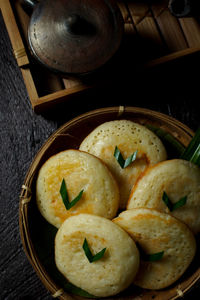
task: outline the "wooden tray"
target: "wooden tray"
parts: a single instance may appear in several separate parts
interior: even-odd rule
[[[60,102],[69,100],[71,96],[81,92],[96,85],[103,86],[108,80],[113,80],[115,76],[123,76],[133,64],[133,69],[143,67],[152,66],[176,59],[200,50],[200,24],[196,18],[191,17],[179,19],[172,16],[168,9],[168,0],[119,0],[118,3],[123,16],[125,32],[121,47],[117,56],[109,66],[110,69],[109,76],[106,77],[107,72],[101,71],[98,76],[94,75],[92,79],[80,78],[63,78],[48,71],[34,61],[29,52],[27,40],[27,29],[29,20],[29,16],[24,12],[18,0],[0,0],[0,6],[5,23],[12,45],[14,55],[21,70],[31,103],[34,110],[38,112]]]
[[[172,150],[169,141],[169,135],[177,140],[182,146],[186,147],[194,134],[189,128],[180,122],[166,115],[156,112],[150,110],[132,107],[113,107],[109,108],[103,108],[86,113],[71,120],[65,124],[55,132],[52,135],[46,142],[35,157],[27,173],[22,189],[20,198],[19,223],[21,237],[24,249],[27,256],[34,269],[46,288],[50,291],[53,296],[63,300],[82,300],[87,299],[70,293],[65,279],[61,278],[54,261],[54,238],[57,230],[42,218],[36,206],[35,195],[35,185],[39,170],[45,161],[54,154],[67,149],[78,149],[81,142],[91,131],[103,122],[120,119],[125,119],[133,121],[143,125],[159,128],[168,134],[168,138],[162,139],[169,156],[169,145]],[[158,300],[169,300],[181,299],[190,290],[196,286],[200,278],[199,243],[196,257],[188,269],[181,278],[172,285],[167,288],[157,291],[140,289],[133,286],[116,296],[105,298],[108,300],[147,300],[151,299]],[[180,154],[177,152],[177,148],[173,148],[173,151],[170,151],[172,156],[178,158]],[[197,241],[200,239],[198,235]]]

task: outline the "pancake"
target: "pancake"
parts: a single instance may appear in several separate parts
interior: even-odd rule
[[[93,295],[99,297],[105,297],[117,294],[128,286],[133,281],[139,266],[139,252],[134,242],[128,234],[117,225],[110,220],[98,216],[86,214],[81,214],[66,219],[59,229],[55,239],[55,259],[57,267],[62,274],[72,283]],[[88,260],[82,246],[86,237],[89,247],[93,255],[106,248],[104,256],[98,260],[91,263]]]
[[[139,270],[133,283],[145,289],[161,289],[167,287],[176,281],[183,274],[190,264],[194,257],[196,250],[196,244],[194,236],[191,230],[182,222],[168,214],[162,213],[152,209],[142,208],[127,210],[123,212],[116,218],[112,221],[127,231],[142,251],[140,251],[141,255],[141,261]],[[156,261],[147,261],[146,255],[158,254],[159,253],[165,251],[161,259]]]
[[[117,184],[111,173],[102,161],[90,154],[77,150],[66,150],[55,155],[49,158],[40,169],[36,185],[36,199],[38,207],[41,213],[49,223],[59,228],[63,221],[70,216],[81,213],[88,213],[103,216],[110,219],[115,216],[119,205],[119,192]],[[63,202],[60,192],[60,190],[63,179],[65,180],[66,185],[70,202],[77,197],[82,190],[83,191],[81,198],[74,206],[67,210]]]
[[[92,131],[82,142],[79,149],[90,153],[102,159],[107,165],[116,179],[118,183],[120,191],[120,208],[125,208],[131,191],[131,189],[139,175],[149,166],[166,159],[166,151],[161,141],[155,134],[145,127],[131,121],[125,120],[116,120],[114,121],[110,121],[102,124]],[[136,160],[127,167],[123,169],[119,164],[114,156],[114,152],[117,145],[124,159],[126,159],[136,151],[138,150]]]
[[[193,232],[196,233],[200,231],[200,170],[198,166],[188,161],[180,159],[174,159],[172,160],[168,160],[157,164],[147,170],[141,177],[133,188],[128,203],[127,208],[130,209],[138,207],[144,207],[153,208],[163,212],[167,212],[176,217],[188,225]],[[186,204],[172,211],[170,211],[162,199],[162,197],[164,190],[173,204],[177,202],[182,198],[187,196]]]

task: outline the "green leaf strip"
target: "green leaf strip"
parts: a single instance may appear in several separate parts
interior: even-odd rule
[[[138,151],[137,150],[125,160],[124,159],[118,147],[117,146],[115,147],[114,156],[121,167],[121,168],[125,168],[129,166],[132,162],[136,160],[137,155]]]
[[[200,127],[196,132],[194,136],[188,146],[183,153],[180,158],[190,161],[200,166]]]
[[[182,198],[175,203],[172,203],[168,196],[166,192],[164,190],[162,198],[163,202],[164,202],[171,212],[185,205],[187,201],[187,196],[182,197]]]
[[[124,164],[125,162],[123,157],[120,151],[117,146],[115,147],[114,156],[121,167],[122,168],[124,168]]]
[[[185,147],[173,136],[167,132],[162,129],[149,124],[145,124],[145,125],[148,129],[152,131],[164,142],[166,142],[173,146],[178,152],[180,156],[181,155],[184,153],[185,149]]]
[[[136,244],[138,249],[140,253],[140,256],[143,261],[151,261],[151,262],[160,260],[163,256],[164,255],[164,251],[159,252],[151,254],[147,254],[138,242]]]
[[[170,200],[166,192],[164,190],[162,198],[163,201],[169,209],[171,212],[173,209],[173,204]]]
[[[66,278],[63,284],[64,289],[69,292],[76,295],[87,298],[97,299],[99,297],[90,294],[84,290],[76,286],[69,282],[66,282]]]
[[[151,254],[145,254],[143,258],[145,261],[153,262],[156,261],[161,260],[164,254],[164,251],[162,251],[157,253]]]
[[[125,168],[131,164],[132,162],[136,160],[137,154],[138,151],[136,150],[132,155],[125,160],[124,167]]]
[[[177,210],[176,209],[181,207],[185,205],[187,201],[187,196],[185,196],[180,199],[180,200],[173,204],[173,210]]]
[[[85,190],[81,190],[79,194],[70,202],[69,200],[66,184],[64,179],[63,177],[62,183],[60,189],[60,193],[64,204],[67,210],[71,209],[71,207],[73,207],[81,198],[84,191]]]
[[[86,256],[87,257],[89,262],[91,263],[96,261],[102,258],[103,257],[106,250],[106,248],[104,248],[99,252],[97,254],[93,255],[90,249],[86,238],[84,240],[83,246],[82,246]]]

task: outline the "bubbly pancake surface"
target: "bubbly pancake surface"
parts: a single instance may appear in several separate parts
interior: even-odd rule
[[[102,161],[90,154],[77,150],[66,150],[55,155],[49,158],[40,169],[36,185],[36,199],[39,210],[49,223],[59,228],[63,221],[70,216],[81,213],[88,213],[100,215],[110,219],[115,216],[119,205],[119,192],[117,184],[111,173]],[[68,211],[65,207],[60,192],[61,183],[64,178],[65,180],[70,202],[83,190],[82,198],[72,207]]]
[[[112,221],[127,231],[134,240],[145,253],[150,255],[164,251],[163,257],[157,261],[145,261],[141,254],[141,261],[139,270],[134,281],[135,284],[143,288],[150,289],[161,289],[167,287],[178,279],[186,270],[194,257],[196,250],[196,242],[193,234],[185,224],[168,214],[162,213],[152,209],[142,208],[127,210],[123,212],[116,218]]]
[[[191,162],[179,159],[174,159],[172,160],[168,160],[157,164],[147,170],[141,177],[133,188],[127,207],[129,209],[140,207],[154,208],[162,212],[168,212],[188,225],[193,232],[196,233],[200,231],[200,169]],[[165,190],[172,203],[175,203],[187,195],[187,200],[185,205],[173,211],[170,211],[162,199],[162,195]]]
[[[161,141],[155,134],[143,126],[128,120],[116,120],[114,121],[110,121],[102,124],[92,131],[82,142],[79,149],[90,153],[102,159],[107,165],[116,179],[118,183],[120,191],[120,207],[125,208],[131,189],[139,175],[149,166],[166,159],[166,151]],[[131,155],[136,151],[138,151],[136,160],[124,169],[120,167],[114,156],[114,152],[116,145],[125,159]]]
[[[62,274],[72,283],[93,295],[101,297],[104,297],[117,294],[124,289],[133,281],[139,266],[139,252],[134,242],[128,234],[117,225],[110,220],[98,216],[86,214],[81,214],[79,215],[70,217],[62,224],[57,233],[55,241],[55,259],[57,267]],[[106,250],[102,258],[94,262],[90,263],[87,258],[82,247],[85,238],[86,238],[93,255],[105,248]]]

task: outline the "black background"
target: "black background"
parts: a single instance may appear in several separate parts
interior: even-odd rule
[[[0,299],[4,300],[19,299],[52,299],[51,295],[43,286],[25,256],[20,239],[18,221],[19,194],[26,172],[36,153],[50,135],[59,127],[67,121],[81,113],[97,108],[120,105],[127,105],[147,108],[164,113],[173,117],[184,123],[195,131],[200,125],[199,113],[200,109],[200,53],[154,68],[140,72],[132,69],[127,81],[126,76],[122,76],[121,84],[115,83],[106,88],[88,92],[70,101],[66,107],[59,108],[48,113],[40,115],[33,112],[23,81],[21,73],[12,54],[12,50],[2,17],[0,15],[0,148],[0,230],[1,234],[0,243]],[[199,287],[183,298],[186,299],[198,299]]]

